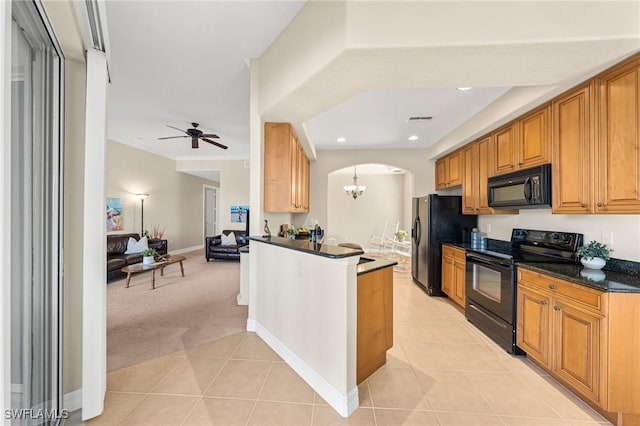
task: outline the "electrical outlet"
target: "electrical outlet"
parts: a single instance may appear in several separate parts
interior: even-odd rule
[[[486,231],[487,233],[491,232],[491,224],[486,224]]]
[[[604,244],[608,246],[611,246],[612,245],[612,241],[611,241],[613,233],[608,231],[601,231],[601,236],[600,240],[602,244]]]
[[[303,274],[303,269],[302,262],[298,262],[297,265],[297,270],[298,276],[302,276]]]

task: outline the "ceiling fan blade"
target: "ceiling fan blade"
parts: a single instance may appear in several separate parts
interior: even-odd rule
[[[201,138],[202,140],[206,142],[210,143],[223,149],[227,149],[228,147],[215,141],[202,137]]]
[[[170,139],[177,138],[184,138],[189,136],[184,135],[186,136],[180,136],[164,137],[158,138],[158,140]]]
[[[199,148],[198,139],[199,138],[195,137],[193,138],[192,139],[192,149],[196,149]]]
[[[219,138],[219,136],[215,134],[203,134],[199,136],[204,137],[213,138],[215,139]]]
[[[170,125],[167,125],[167,127],[175,129],[181,131],[179,132],[187,133],[186,131]]]

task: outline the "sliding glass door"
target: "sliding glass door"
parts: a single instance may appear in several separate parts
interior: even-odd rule
[[[11,63],[11,277],[11,364],[12,424],[56,424],[62,415],[61,364],[61,316],[62,264],[61,253],[62,226],[61,183],[62,158],[61,147],[62,98],[61,93],[63,65],[60,51],[48,25],[45,15],[37,2],[13,1],[11,5],[12,18]]]

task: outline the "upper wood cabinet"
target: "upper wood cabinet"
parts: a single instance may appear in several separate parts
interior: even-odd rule
[[[491,135],[468,145],[462,150],[464,167],[462,191],[462,214],[478,215],[501,214],[518,214],[518,210],[504,210],[500,209],[496,210],[488,206],[488,197],[487,186],[491,159],[489,153],[491,142]]]
[[[599,75],[596,79],[598,118],[598,139],[595,145],[595,157],[597,161],[597,187],[595,213],[640,213],[640,57],[635,57]]]
[[[264,211],[269,212],[307,212],[309,207],[309,161],[299,143],[292,126],[288,123],[265,123],[264,146]]]
[[[458,151],[436,161],[436,190],[441,190],[460,185],[462,185],[463,173],[463,155],[462,151]]]
[[[517,129],[514,122],[513,123],[493,133],[493,141],[491,153],[492,157],[492,169],[491,176],[507,173],[516,170],[517,162],[517,158],[516,154],[517,150],[515,146]]]
[[[493,167],[491,176],[499,175],[551,162],[550,147],[550,105],[545,106],[525,115],[514,122],[500,129],[493,133],[493,148],[492,153]]]
[[[593,210],[592,193],[592,170],[591,149],[593,141],[593,85],[591,81],[563,95],[552,102],[552,182],[553,186],[552,195],[552,212],[562,214],[588,213]]]

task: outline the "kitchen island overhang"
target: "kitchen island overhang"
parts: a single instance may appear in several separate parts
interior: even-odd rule
[[[357,275],[392,266],[397,262],[388,260],[377,260],[357,265],[364,251],[277,237],[251,237],[249,308],[247,330],[254,331],[320,395],[331,406],[343,417],[347,417],[358,408],[358,390],[356,381],[357,297]]]

